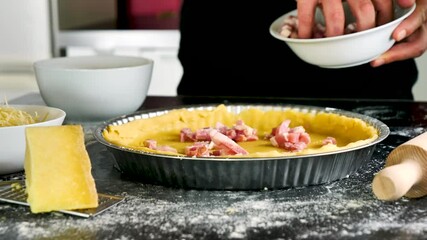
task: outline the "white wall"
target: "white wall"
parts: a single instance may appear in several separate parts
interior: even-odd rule
[[[0,29],[1,33],[0,42],[0,70],[19,69],[26,69],[30,68],[33,61],[39,59],[50,57],[50,36],[49,21],[48,0],[0,0]]]
[[[413,89],[413,93],[416,100],[425,101],[427,101],[427,51],[425,54],[418,58],[416,60],[419,71],[419,76],[418,81],[414,87]]]

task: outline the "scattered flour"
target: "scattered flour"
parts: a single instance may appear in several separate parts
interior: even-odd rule
[[[101,214],[92,218],[86,219],[59,214],[31,215],[28,208],[5,205],[0,205],[0,216],[7,212],[9,216],[17,215],[22,217],[10,219],[4,217],[0,218],[0,235],[14,234],[19,239],[42,239],[47,238],[70,239],[92,239],[95,235],[97,239],[138,239],[142,236],[147,239],[201,239],[205,238],[224,239],[270,238],[281,239],[317,239],[321,238],[336,239],[347,237],[362,237],[388,230],[400,234],[407,234],[411,236],[422,236],[427,233],[427,211],[420,207],[427,203],[427,199],[413,200],[404,199],[391,203],[386,203],[376,200],[369,191],[369,183],[364,182],[354,185],[361,179],[357,176],[322,186],[315,186],[307,188],[253,192],[237,191],[211,191],[181,190],[141,184],[136,184],[134,193],[126,195],[125,201]]]

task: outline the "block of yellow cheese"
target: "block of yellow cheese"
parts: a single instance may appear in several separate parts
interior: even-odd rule
[[[33,213],[48,212],[58,210],[71,210],[93,208],[98,207],[98,197],[95,182],[91,172],[91,165],[90,158],[85,146],[83,129],[81,125],[64,125],[60,126],[31,127],[26,128],[26,151],[25,155],[24,168],[26,176],[26,183],[28,196],[27,200]]]

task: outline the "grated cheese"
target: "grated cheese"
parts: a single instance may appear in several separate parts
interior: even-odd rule
[[[2,107],[0,107],[0,127],[16,126],[23,125],[32,124],[37,122],[37,112],[35,117],[24,111],[10,107],[6,106]]]

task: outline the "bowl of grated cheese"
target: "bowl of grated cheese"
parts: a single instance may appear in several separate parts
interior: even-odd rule
[[[50,126],[62,125],[66,115],[64,111],[58,108],[50,107],[39,105],[12,105],[4,104],[0,106],[0,175],[8,174],[22,171],[25,157],[25,150],[26,146],[25,137],[25,130],[27,127]]]

